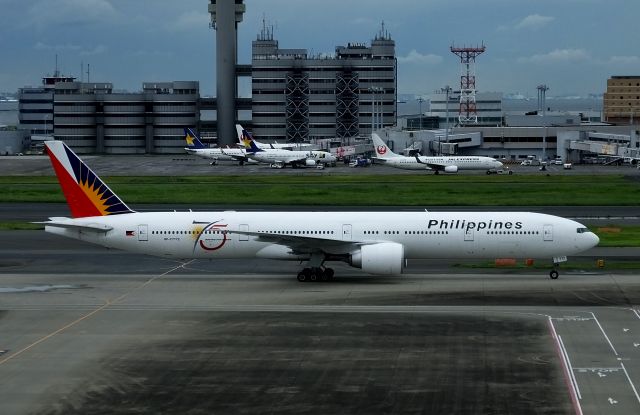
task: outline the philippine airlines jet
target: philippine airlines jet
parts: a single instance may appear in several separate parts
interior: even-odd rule
[[[372,135],[375,151],[377,156],[375,161],[379,161],[387,166],[404,169],[419,170],[433,170],[437,175],[441,171],[448,173],[456,173],[460,170],[486,170],[488,174],[502,168],[503,164],[494,158],[477,156],[439,156],[435,157],[421,156],[417,155],[413,157],[402,156],[392,152],[380,137],[375,132]]]
[[[253,163],[257,163],[256,161],[247,157],[244,149],[236,148],[229,148],[225,149],[221,148],[211,148],[207,147],[201,142],[199,138],[191,128],[184,128],[185,139],[188,145],[185,149],[186,153],[213,160],[209,163],[214,166],[219,161],[238,161],[241,166],[246,162]]]
[[[70,209],[72,218],[53,217],[43,224],[48,232],[105,246],[143,254],[182,259],[237,259],[258,258],[300,261],[307,263],[297,276],[299,281],[332,279],[335,272],[324,264],[331,261],[341,261],[371,274],[384,275],[401,275],[407,260],[438,258],[543,258],[552,260],[554,265],[566,261],[567,257],[594,247],[599,241],[598,237],[581,224],[569,219],[537,213],[511,212],[239,212],[232,211],[212,212],[134,212],[88,167],[62,141],[47,141],[45,145]],[[549,277],[558,278],[555,265]]]
[[[258,146],[249,132],[243,129],[241,125],[236,125],[238,136],[240,140],[244,145],[248,157],[260,162],[268,163],[275,168],[282,168],[288,165],[294,167],[312,167],[321,164],[335,164],[337,158],[330,153],[324,151],[312,150],[306,151],[264,148]]]

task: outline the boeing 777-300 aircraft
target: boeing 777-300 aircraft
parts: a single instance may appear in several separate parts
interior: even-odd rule
[[[46,141],[45,145],[73,218],[53,217],[43,224],[48,232],[104,246],[143,254],[182,259],[227,259],[260,258],[299,261],[307,263],[297,276],[300,281],[333,279],[334,271],[324,266],[327,262],[341,261],[371,274],[382,275],[401,275],[407,260],[436,258],[451,259],[476,258],[545,258],[557,265],[573,255],[594,247],[600,240],[582,224],[568,219],[539,213],[513,212],[267,212],[134,212],[62,141]],[[558,272],[555,265],[549,274],[552,279],[558,278]]]
[[[485,170],[489,173],[494,172],[503,166],[501,162],[491,157],[475,156],[439,156],[433,157],[417,155],[413,157],[402,156],[391,151],[377,133],[372,134],[373,143],[376,154],[375,161],[381,161],[384,165],[397,168],[415,170],[433,170],[437,175],[441,171],[448,173],[456,173],[460,170]]]
[[[247,157],[244,149],[238,148],[210,148],[205,146],[194,131],[190,128],[185,128],[184,133],[187,146],[185,150],[187,153],[211,160],[210,164],[215,165],[219,161],[238,161],[240,165],[247,163],[256,163],[258,162]]]

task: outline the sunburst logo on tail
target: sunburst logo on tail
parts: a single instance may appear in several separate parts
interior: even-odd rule
[[[133,213],[111,189],[70,149],[61,141],[49,141],[45,143],[53,166],[72,214],[73,218],[96,216],[103,216],[119,214]]]
[[[108,210],[118,202],[109,204],[109,199],[113,196],[111,192],[99,182],[95,182],[92,184],[88,182],[87,178],[83,178],[78,184],[89,200],[100,213],[103,216],[108,215],[112,212]]]

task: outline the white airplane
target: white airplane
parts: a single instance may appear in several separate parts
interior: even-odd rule
[[[296,150],[304,150],[312,148],[312,144],[306,143],[263,143],[258,141],[254,139],[254,141],[258,147],[265,149],[273,149]],[[236,123],[236,129],[238,133],[238,139],[240,147],[244,147],[243,137],[241,131],[245,129],[240,125]]]
[[[460,170],[485,170],[490,174],[502,168],[503,164],[494,158],[478,156],[441,156],[433,157],[417,155],[413,157],[402,156],[393,152],[375,132],[372,136],[374,148],[377,156],[375,160],[380,161],[385,165],[397,168],[415,170],[433,170],[437,175],[440,171],[447,173],[456,173]]]
[[[188,146],[184,148],[187,153],[211,160],[210,164],[215,165],[219,161],[238,161],[240,165],[247,163],[256,163],[258,162],[247,157],[244,149],[240,148],[210,148],[205,146],[200,140],[196,133],[190,128],[184,128],[185,139]]]
[[[258,146],[250,133],[237,124],[236,128],[239,139],[244,146],[248,157],[260,162],[268,163],[275,168],[282,168],[289,164],[292,168],[301,167],[312,167],[321,164],[336,164],[336,157],[328,152],[316,150],[303,151],[299,150],[292,150],[265,148]]]
[[[52,217],[45,223],[45,231],[111,248],[169,258],[226,259],[262,258],[306,262],[306,266],[297,275],[299,281],[333,279],[334,271],[323,264],[332,261],[341,261],[371,274],[382,275],[401,275],[407,260],[438,258],[544,258],[553,260],[554,267],[550,273],[552,280],[558,277],[557,265],[573,255],[594,247],[600,240],[583,225],[572,220],[544,214],[519,212],[233,212],[134,212],[87,166],[62,141],[46,141],[45,145],[73,217]]]

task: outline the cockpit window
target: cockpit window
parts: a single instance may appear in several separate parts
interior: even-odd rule
[[[577,233],[581,234],[582,233],[587,233],[591,232],[588,228],[584,227],[585,228],[577,228]]]

